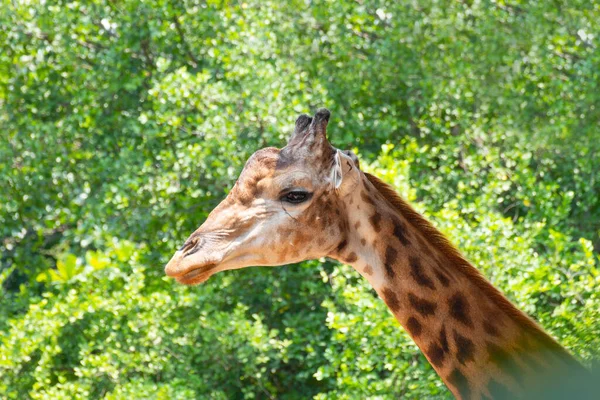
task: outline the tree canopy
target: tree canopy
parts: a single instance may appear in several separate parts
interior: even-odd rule
[[[297,115],[327,106],[332,112],[328,136],[337,147],[355,149],[364,168],[390,183],[421,212],[436,224],[495,285],[588,366],[600,351],[600,57],[600,4],[596,1],[411,1],[355,0],[277,1],[157,0],[19,2],[3,0],[0,17],[0,393],[8,399],[235,398],[329,399],[450,398],[450,393],[371,288],[349,267],[325,259],[279,268],[255,268],[218,274],[200,287],[187,288],[163,276],[164,263],[231,188],[246,159],[260,147],[284,145]]]

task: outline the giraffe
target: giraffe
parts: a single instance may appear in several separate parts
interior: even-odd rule
[[[418,346],[434,369],[457,399],[491,398],[496,399],[531,398],[557,380],[564,381],[565,376],[584,374],[586,370],[535,322],[509,302],[433,225],[417,212],[388,185],[373,175],[361,171],[356,154],[334,148],[325,135],[331,112],[320,108],[313,117],[302,115],[297,119],[293,133],[285,148],[279,149],[270,147],[258,151],[250,157],[231,191],[175,254],[165,267],[166,274],[184,285],[200,284],[217,272],[253,266],[274,266],[327,257],[349,264],[368,281]]]

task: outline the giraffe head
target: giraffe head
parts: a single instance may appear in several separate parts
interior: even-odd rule
[[[261,149],[250,157],[236,183],[228,195],[209,215],[205,222],[191,235],[174,255],[165,268],[166,274],[185,284],[197,284],[205,281],[216,272],[253,266],[271,266],[287,264],[327,256],[337,247],[348,228],[348,222],[343,199],[350,193],[361,177],[356,156],[349,151],[341,151],[331,146],[326,137],[326,128],[330,115],[327,109],[319,109],[313,118],[303,114],[297,119],[294,132],[287,145],[283,149],[269,148]]]

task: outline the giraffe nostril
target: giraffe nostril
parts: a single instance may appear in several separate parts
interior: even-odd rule
[[[187,257],[197,252],[202,249],[204,242],[201,238],[196,237],[188,241],[183,245],[181,251],[185,252],[183,258]]]
[[[200,250],[201,248],[201,246],[200,245],[196,245],[189,251],[184,255],[184,258],[194,254]]]
[[[185,252],[185,251],[195,247],[197,245],[201,238],[200,237],[196,232],[189,237],[181,247],[179,251]]]

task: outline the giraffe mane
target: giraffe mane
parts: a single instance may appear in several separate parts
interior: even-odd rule
[[[488,295],[491,301],[499,307],[508,316],[518,323],[538,341],[549,349],[561,355],[562,360],[569,365],[581,368],[581,364],[569,353],[536,322],[526,314],[513,305],[508,299],[483,276],[481,272],[472,265],[450,241],[447,237],[436,228],[397,193],[392,186],[373,175],[365,173],[368,179],[391,206],[399,212],[428,242],[445,256],[455,270],[467,277],[477,288]]]

